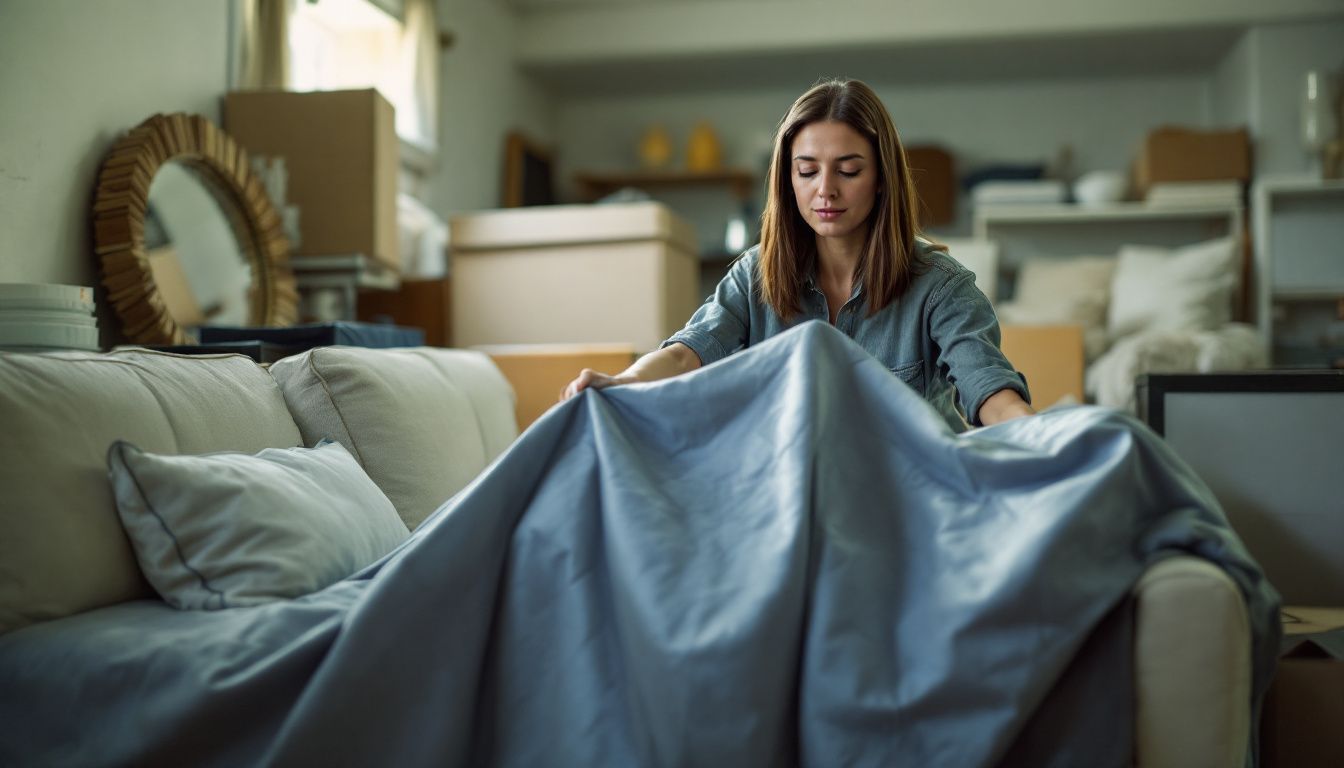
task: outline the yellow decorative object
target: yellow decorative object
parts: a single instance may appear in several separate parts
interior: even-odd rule
[[[690,136],[687,152],[687,169],[693,172],[713,172],[721,169],[723,164],[722,147],[718,138],[711,125],[706,121],[700,121],[696,125]]]
[[[639,158],[644,167],[650,169],[658,169],[666,167],[671,159],[673,151],[671,138],[661,124],[654,124],[647,129],[640,141],[638,148]]]

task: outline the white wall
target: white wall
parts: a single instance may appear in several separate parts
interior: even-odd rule
[[[1252,90],[1251,107],[1256,136],[1255,169],[1257,175],[1305,173],[1309,165],[1301,144],[1300,101],[1306,73],[1310,69],[1344,70],[1344,21],[1305,24],[1287,24],[1257,27],[1249,31],[1252,47],[1252,67],[1256,83]]]
[[[441,117],[439,161],[428,186],[427,203],[439,213],[496,207],[500,204],[504,137],[509,130],[521,130],[538,143],[551,142],[553,120],[550,102],[546,95],[514,66],[517,21],[506,5],[495,0],[438,0],[439,26],[454,32],[455,42],[443,55],[441,75]]]
[[[1220,61],[1212,77],[1211,90],[1211,115],[1214,124],[1219,127],[1230,127],[1245,126],[1254,134],[1258,129],[1253,104],[1257,102],[1260,81],[1255,65],[1257,59],[1258,35],[1248,31],[1242,35],[1231,51]]]
[[[50,282],[94,285],[98,271],[90,243],[89,212],[98,169],[106,150],[120,135],[154,112],[188,111],[218,119],[218,99],[227,84],[227,5],[217,0],[5,0],[0,3],[0,282]]]

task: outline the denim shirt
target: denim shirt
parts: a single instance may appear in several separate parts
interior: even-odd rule
[[[979,409],[985,400],[1000,389],[1013,389],[1030,403],[1025,377],[1015,371],[1000,349],[1000,328],[990,303],[974,283],[974,274],[945,253],[920,240],[914,279],[904,294],[869,318],[862,283],[856,284],[849,300],[838,313],[835,325],[933,405],[956,432],[964,431],[967,421],[979,427]],[[813,320],[829,322],[828,302],[812,277],[807,280],[802,297],[802,312],[791,321],[786,322],[761,299],[758,286],[758,246],[738,257],[716,289],[682,329],[663,343],[663,348],[678,341],[693,350],[705,366],[799,324]]]

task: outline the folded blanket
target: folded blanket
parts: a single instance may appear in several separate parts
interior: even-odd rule
[[[0,637],[0,708],[0,762],[333,764],[559,766],[658,765],[991,765],[1007,759],[1041,765],[1129,765],[1131,697],[1116,693],[1057,727],[1031,728],[1033,714],[1085,643],[1115,662],[1092,669],[1107,692],[1130,690],[1128,638],[1115,610],[1149,562],[1175,551],[1195,553],[1223,566],[1245,593],[1254,629],[1255,701],[1265,690],[1277,645],[1276,597],[1227,525],[1209,492],[1157,437],[1127,416],[1092,407],[1062,410],[956,436],[919,396],[830,325],[810,323],[689,375],[663,382],[587,392],[546,414],[484,474],[427,520],[401,548],[354,578],[298,601],[216,613],[189,623],[137,608],[139,630],[114,629],[83,615],[77,642],[101,663],[79,661],[48,624]],[[1016,742],[1030,729],[1031,751]]]

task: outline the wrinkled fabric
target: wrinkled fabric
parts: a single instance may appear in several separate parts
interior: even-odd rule
[[[932,408],[862,349],[829,326],[812,322],[692,374],[659,383],[588,392],[550,411],[477,480],[428,519],[401,548],[359,575],[299,600],[207,613],[175,612],[158,603],[131,603],[0,636],[0,764],[535,766],[1129,765],[1132,684],[1127,643],[1124,607],[1129,589],[1148,563],[1178,551],[1219,564],[1244,591],[1254,632],[1254,701],[1264,692],[1278,643],[1277,598],[1228,526],[1207,488],[1152,433],[1123,414],[1084,406],[955,435]],[[1081,675],[1064,675],[1081,648],[1092,660]]]

